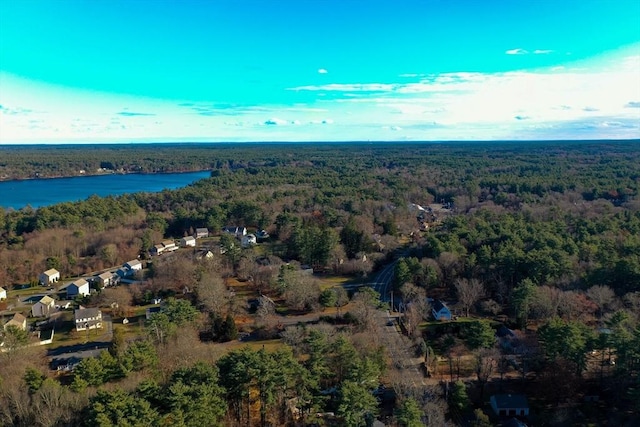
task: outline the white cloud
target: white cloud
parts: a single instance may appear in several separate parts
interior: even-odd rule
[[[527,50],[519,48],[515,48],[517,49],[512,49],[505,51],[505,54],[510,55],[521,55],[530,53]]]
[[[318,68],[318,73],[321,74],[328,74],[328,71],[326,69],[322,68],[320,68],[319,70]]]
[[[552,50],[537,49],[532,52],[537,55],[540,54],[549,54],[555,52]]]
[[[0,143],[22,142],[127,141],[244,141],[277,140],[285,141],[405,139],[423,140],[454,139],[604,138],[635,137],[640,134],[639,110],[640,106],[640,57],[637,47],[623,53],[546,68],[495,73],[461,72],[437,74],[412,74],[389,81],[311,85],[289,88],[277,102],[237,105],[228,101],[158,100],[58,88],[3,77],[0,95]],[[329,117],[341,118],[335,123]]]

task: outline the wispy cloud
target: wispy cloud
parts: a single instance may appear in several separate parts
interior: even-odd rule
[[[631,101],[625,104],[626,109],[627,108],[640,108],[640,102],[638,101]]]
[[[510,55],[522,55],[530,53],[526,50],[521,48],[515,48],[517,49],[512,49],[505,51],[505,54]]]
[[[318,68],[318,73],[321,74],[328,74],[328,71],[326,69],[322,68],[320,68],[319,70]]]
[[[553,50],[543,49],[537,49],[532,52],[537,55],[544,54],[550,54],[554,52]]]
[[[157,114],[150,113],[146,113],[127,111],[121,111],[115,114],[127,117],[146,116],[154,116]]]

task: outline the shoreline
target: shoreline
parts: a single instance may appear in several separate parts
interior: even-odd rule
[[[177,171],[149,172],[135,171],[137,172],[129,171],[115,171],[99,173],[87,173],[75,175],[63,175],[35,177],[11,178],[0,177],[0,182],[4,183],[13,182],[33,181],[42,180],[50,180],[70,178],[96,177],[100,176],[119,175],[153,175],[176,174],[183,174],[205,172],[211,172],[211,169],[198,169],[200,170]]]

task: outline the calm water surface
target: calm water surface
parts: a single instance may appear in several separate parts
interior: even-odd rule
[[[186,173],[107,175],[65,178],[46,179],[0,182],[0,207],[19,209],[28,205],[35,208],[63,202],[83,200],[92,195],[105,196],[139,192],[157,192],[167,189],[174,189],[186,186],[196,181],[210,176],[210,172],[206,171]]]

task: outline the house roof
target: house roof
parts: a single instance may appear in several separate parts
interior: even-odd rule
[[[7,322],[4,326],[5,330],[8,326],[16,326],[22,329],[26,321],[26,317],[20,313],[15,313],[12,319]]]
[[[162,240],[162,245],[166,247],[169,246],[175,246],[175,241],[171,240],[164,240],[163,242]]]
[[[101,316],[101,311],[97,308],[86,308],[82,309],[78,309],[74,311],[74,317],[76,321],[81,320],[79,319],[94,318]]]
[[[188,241],[195,241],[195,238],[192,236],[186,236],[182,238],[183,240]]]
[[[79,288],[89,284],[88,283],[87,280],[83,278],[81,278],[77,280],[68,285],[68,287],[75,286]]]
[[[49,269],[44,272],[44,274],[48,276],[52,276],[60,273],[55,269]]]
[[[208,233],[208,229],[206,228],[196,228],[196,233]]]
[[[437,312],[441,311],[444,308],[448,310],[448,308],[443,302],[439,300],[435,300],[433,303],[433,309]]]
[[[495,400],[497,408],[529,408],[527,397],[521,394],[499,394],[491,397]]]
[[[141,261],[137,259],[136,259],[129,261],[124,264],[123,265],[123,266],[127,266],[127,265],[131,267],[139,265],[141,265]]]
[[[4,288],[0,287],[0,292],[6,292],[6,290]]]
[[[47,295],[43,296],[38,302],[44,305],[50,305],[55,303],[55,300],[49,296]]]
[[[103,280],[107,279],[111,279],[113,277],[113,273],[109,272],[105,272],[98,275],[99,278]]]

